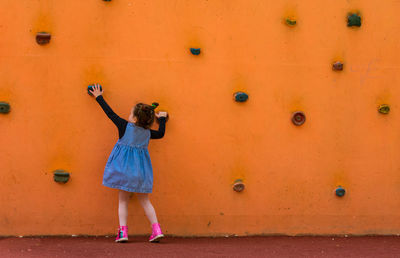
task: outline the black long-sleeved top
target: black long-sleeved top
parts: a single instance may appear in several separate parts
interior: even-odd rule
[[[106,102],[102,96],[102,94],[95,99],[99,103],[103,110],[113,123],[117,126],[119,133],[119,139],[120,139],[124,136],[128,122],[128,121],[119,117],[111,108]],[[159,129],[158,131],[150,129],[151,137],[149,138],[154,139],[159,139],[163,137],[165,132],[166,117],[160,117],[159,120]]]

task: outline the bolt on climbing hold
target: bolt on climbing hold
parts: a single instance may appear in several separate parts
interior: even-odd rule
[[[285,21],[288,26],[295,26],[297,23],[298,22],[294,19],[287,18]]]
[[[199,55],[201,53],[201,49],[199,48],[190,48],[190,52],[194,55]]]
[[[36,36],[36,40],[39,45],[44,45],[49,43],[51,38],[51,34],[46,32],[38,32]]]
[[[299,126],[303,124],[304,124],[304,123],[306,119],[306,118],[305,114],[301,111],[297,111],[292,114],[292,121],[294,125]]]
[[[246,93],[242,92],[237,92],[235,93],[234,94],[234,98],[236,102],[244,102],[248,100],[248,95]]]
[[[65,183],[69,181],[70,175],[69,173],[63,170],[56,170],[53,172],[54,176],[54,181],[60,183]]]
[[[9,103],[5,102],[0,102],[0,113],[4,113],[5,114],[10,112],[10,107]]]
[[[233,190],[237,192],[242,192],[245,188],[245,186],[242,180],[241,179],[237,179],[237,181],[236,179],[233,185]]]
[[[354,13],[353,14],[349,14],[348,17],[348,21],[347,26],[350,27],[354,26],[359,27],[361,26],[361,17],[358,15]]]
[[[343,63],[342,63],[339,61],[335,62],[332,66],[332,69],[336,71],[342,71],[343,69]]]
[[[390,111],[390,106],[386,104],[381,104],[383,105],[380,105],[378,109],[379,113],[384,114],[388,114]]]
[[[339,197],[343,197],[344,196],[346,191],[345,190],[345,189],[340,186],[335,190],[335,194]]]
[[[92,96],[92,93],[89,91],[94,89],[94,85],[89,85],[87,88],[87,90],[88,94]],[[100,87],[101,92],[103,90],[101,84]]]

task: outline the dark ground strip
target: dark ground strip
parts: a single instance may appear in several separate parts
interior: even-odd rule
[[[240,237],[218,238],[187,238],[167,237],[160,243],[156,244],[147,242],[147,237],[130,237],[128,243],[119,244],[114,242],[114,237],[48,237],[0,238],[0,257],[39,257],[43,258],[50,257],[140,257],[386,257],[400,257],[400,237],[393,236],[343,237],[313,237],[309,236],[299,237],[272,236],[270,237]]]

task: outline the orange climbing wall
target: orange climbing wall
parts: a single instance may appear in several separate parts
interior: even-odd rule
[[[165,139],[152,141],[150,146],[155,178],[152,200],[166,234],[189,236],[195,235],[308,234],[400,234],[400,149],[399,91],[400,36],[400,1],[352,0],[298,1],[233,0],[210,1],[188,0],[151,1],[115,0],[108,2],[97,0],[74,1],[60,0],[0,0],[0,101],[10,102],[12,112],[0,115],[0,235],[113,234],[117,226],[117,192],[101,185],[104,165],[117,138],[117,130],[86,91],[87,84],[99,81],[105,89],[105,98],[118,114],[126,118],[135,102],[160,102],[160,108],[171,112]],[[131,234],[149,234],[150,227],[137,201],[134,197],[130,206],[129,225]],[[65,185],[53,182],[52,170],[65,169],[71,173],[71,180]],[[359,28],[347,28],[347,13],[360,12],[363,25]],[[293,126],[290,115],[297,110],[304,111],[308,120],[301,126]],[[52,38],[48,45],[38,45],[35,40],[36,32],[51,32]],[[234,102],[233,93],[239,90],[247,92],[250,99],[244,103]],[[240,193],[232,191],[232,185],[236,179],[242,179],[246,189]],[[390,104],[391,110],[387,116],[377,112],[379,104]],[[332,63],[339,60],[344,63],[344,71],[332,71]],[[338,198],[334,191],[340,185],[346,189],[345,197]],[[199,47],[203,52],[198,56],[190,55],[190,47]],[[298,21],[290,28],[283,21],[287,16]]]

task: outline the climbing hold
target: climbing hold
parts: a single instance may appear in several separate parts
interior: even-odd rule
[[[102,0],[105,1],[112,1],[110,0]]]
[[[167,112],[166,121],[166,123],[169,119],[169,115]],[[159,119],[157,116],[156,119],[157,123],[159,123]],[[160,111],[158,112],[162,112],[164,111]]]
[[[39,45],[41,45],[48,44],[51,38],[51,34],[46,32],[38,32],[36,36],[36,40]]]
[[[286,24],[290,26],[292,26],[296,25],[297,21],[293,19],[287,18],[286,20]]]
[[[343,63],[342,63],[339,61],[335,62],[332,66],[332,69],[336,71],[342,71],[343,69]]]
[[[54,181],[57,182],[61,183],[65,183],[69,181],[70,175],[69,173],[63,170],[56,170],[52,173],[54,173]]]
[[[345,190],[345,189],[340,186],[335,190],[335,192],[338,197],[342,197],[344,196],[346,191]]]
[[[303,124],[304,124],[304,123],[306,119],[306,117],[304,113],[300,111],[295,111],[297,112],[294,112],[292,116],[292,120],[293,124],[297,125],[295,126],[299,126]]]
[[[10,107],[9,103],[4,102],[0,102],[0,113],[9,113],[10,111]]]
[[[384,114],[388,114],[390,111],[390,106],[386,104],[383,104],[379,106],[379,110],[378,108],[379,113]]]
[[[233,185],[233,190],[237,192],[242,192],[245,188],[245,186],[242,180],[241,179],[237,179],[237,181],[236,179]]]
[[[246,93],[242,92],[236,92],[234,95],[235,101],[238,102],[244,102],[248,100],[248,95]]]
[[[360,27],[361,25],[361,17],[359,15],[355,14],[349,14],[348,17],[348,21],[347,26],[350,27],[355,26]]]
[[[89,85],[87,89],[88,93],[88,94],[92,96],[92,92],[91,94],[90,90],[93,90],[94,86],[95,85]],[[101,92],[103,90],[101,84],[100,87]]]
[[[201,49],[199,48],[190,48],[190,52],[194,55],[199,55],[201,51]]]

